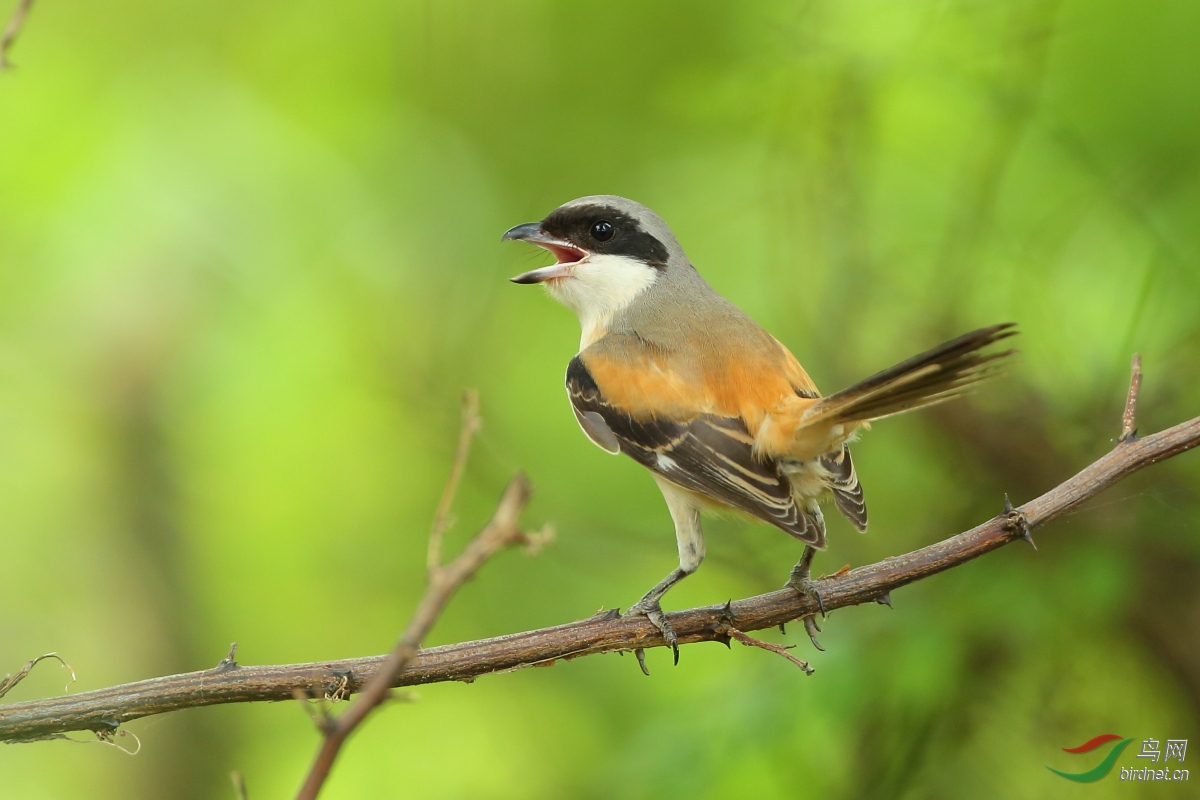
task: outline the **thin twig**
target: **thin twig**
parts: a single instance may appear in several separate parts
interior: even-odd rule
[[[133,719],[197,706],[290,699],[297,690],[307,697],[322,697],[347,679],[346,692],[357,693],[380,674],[394,675],[391,686],[408,686],[447,681],[472,681],[481,676],[595,654],[664,646],[661,635],[647,619],[602,611],[587,620],[482,640],[422,649],[398,675],[383,656],[291,665],[245,666],[222,672],[212,670],[169,676],[75,695],[0,706],[0,741],[27,741],[64,731],[112,729]],[[1085,502],[1133,472],[1200,445],[1200,416],[1159,433],[1127,441],[1046,494],[957,535],[915,551],[815,581],[826,610],[878,601],[897,588],[960,565],[1006,545]],[[781,590],[735,602],[668,613],[680,644],[708,641],[728,642],[730,627],[744,633],[768,628],[817,613],[816,600],[791,590]]]
[[[747,647],[754,647],[778,654],[797,666],[810,676],[814,671],[807,662],[796,657],[789,652],[796,645],[775,645],[752,637],[734,628],[729,628],[727,632],[729,636]]]
[[[436,510],[428,544],[427,561],[427,570],[431,576],[441,565],[444,534],[452,524],[450,513],[456,493],[467,463],[473,438],[483,425],[479,413],[479,398],[477,390],[469,389],[464,392],[462,402],[462,419],[459,439],[451,472]]]
[[[239,771],[231,771],[230,778],[235,790],[237,800],[248,800],[246,785],[243,774]]]
[[[0,72],[14,66],[8,59],[8,53],[22,29],[24,22],[33,3],[33,0],[19,0],[0,40]]]
[[[0,699],[22,681],[39,662],[48,659],[54,659],[60,662],[61,666],[69,671],[71,679],[64,688],[64,692],[77,680],[75,672],[71,666],[54,651],[37,657],[26,663],[23,668],[14,675],[6,675],[3,681],[0,681]]]
[[[471,578],[486,561],[503,548],[528,541],[529,536],[519,528],[519,517],[531,494],[531,487],[524,474],[517,474],[509,483],[491,520],[448,565],[441,566],[441,539],[446,528],[449,511],[469,453],[471,439],[480,426],[477,392],[469,391],[464,395],[462,428],[454,464],[431,530],[428,557],[428,587],[405,631],[394,648],[346,711],[335,719],[324,710],[321,728],[325,734],[322,745],[297,796],[297,800],[315,800],[325,782],[342,747],[348,738],[373,710],[386,701],[399,675],[417,656],[421,644],[458,588]],[[348,693],[349,676],[344,673],[331,694],[340,697]],[[328,691],[321,698],[332,696]]]
[[[1135,353],[1132,358],[1130,384],[1122,419],[1122,431],[1118,441],[1122,443],[1136,438],[1136,409],[1142,381],[1141,357]]]

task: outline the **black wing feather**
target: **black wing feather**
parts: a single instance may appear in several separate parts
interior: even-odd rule
[[[861,533],[867,530],[867,512],[862,488],[857,478],[848,446],[843,446],[839,452],[824,455],[818,461],[830,474],[830,487],[836,507]]]

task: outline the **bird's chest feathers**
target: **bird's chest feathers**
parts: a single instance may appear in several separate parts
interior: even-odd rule
[[[647,347],[634,336],[612,334],[583,356],[607,402],[641,420],[662,416],[688,420],[702,414],[741,418],[753,436],[769,414],[789,399],[797,399],[787,381],[759,360],[748,356],[742,359],[726,358],[724,353],[716,352],[703,359],[692,353],[663,351]]]
[[[581,351],[600,339],[607,333],[614,316],[635,301],[659,277],[657,270],[638,260],[614,255],[593,254],[584,260],[574,265],[569,276],[548,282],[547,287],[555,298],[576,312],[581,325]]]

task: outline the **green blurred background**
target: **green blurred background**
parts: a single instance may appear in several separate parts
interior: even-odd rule
[[[504,553],[454,600],[430,645],[561,623],[633,601],[676,563],[669,514],[648,475],[586,442],[565,401],[561,377],[579,339],[576,319],[541,293],[505,280],[549,258],[498,236],[580,194],[619,193],[649,204],[669,222],[703,275],[790,347],[827,392],[984,323],[1018,320],[1022,355],[1006,377],[971,399],[879,424],[854,451],[873,519],[866,537],[836,518],[817,572],[863,564],[935,541],[1043,492],[1113,446],[1132,352],[1146,362],[1139,426],[1147,433],[1200,413],[1200,4],[1109,0],[793,2],[183,2],[38,0],[0,86],[0,674],[54,649],[77,669],[76,691],[214,665],[236,639],[243,664],[370,655],[388,650],[422,590],[426,531],[451,461],[463,387],[479,387],[486,421],[457,505],[456,546],[486,518],[510,473],[526,469],[538,491],[525,519],[557,525],[559,541],[534,558]],[[1137,475],[1021,544],[893,594],[894,610],[872,605],[833,613],[816,654],[795,625],[786,638],[817,668],[813,677],[760,650],[689,645],[676,669],[663,650],[649,652],[650,679],[615,654],[420,691],[421,703],[385,709],[351,743],[326,790],[328,798],[1184,797],[1188,785],[1068,784],[1044,766],[1079,772],[1099,760],[1060,752],[1098,734],[1200,740],[1200,456],[1190,454]],[[255,800],[294,793],[319,739],[298,706],[285,703],[192,710],[129,724],[145,745],[137,757],[58,741],[0,748],[0,798],[233,798],[228,771],[242,770]],[[788,536],[737,519],[711,520],[707,563],[667,598],[672,609],[777,589],[800,550]],[[6,702],[61,693],[64,672],[43,664]],[[1141,767],[1134,744],[1117,764]]]

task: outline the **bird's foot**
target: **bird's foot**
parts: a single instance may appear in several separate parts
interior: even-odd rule
[[[791,588],[803,596],[810,597],[815,601],[822,616],[825,616],[824,604],[819,590],[815,581],[811,578],[808,565],[802,562],[793,569],[790,577],[785,586]],[[801,618],[806,631],[814,647],[820,651],[825,651],[815,636],[821,630],[815,619],[815,614]]]
[[[676,634],[661,608],[659,600],[648,600],[644,598],[629,608],[622,616],[644,616],[658,629],[667,645],[672,648],[674,664],[678,666],[679,658],[678,640]],[[645,663],[644,651],[641,647],[634,651],[640,667],[644,674],[650,675]]]

